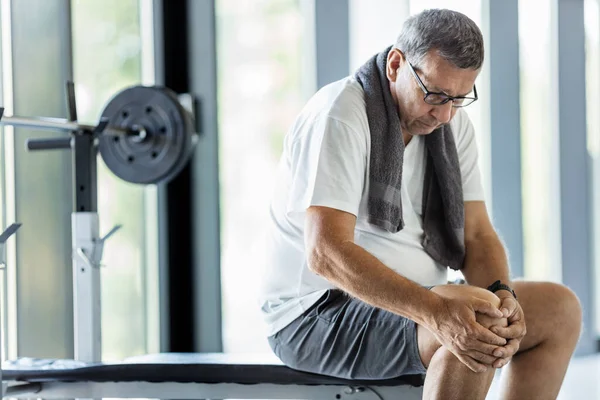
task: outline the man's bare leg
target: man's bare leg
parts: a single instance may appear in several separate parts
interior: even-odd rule
[[[502,369],[502,399],[534,399],[538,400],[557,399],[566,371],[580,335],[582,317],[580,304],[574,293],[564,286],[551,283],[523,282],[512,282],[525,316],[527,332],[521,343],[519,351],[508,365]]]
[[[476,373],[472,371],[450,352],[442,347],[436,351],[432,359],[426,375],[423,393],[423,399],[445,399],[484,400],[487,394],[494,377],[495,369],[490,367],[486,372],[480,373]]]
[[[490,386],[494,377],[495,369],[491,367],[485,372],[479,373],[474,372],[465,365],[453,354],[445,348],[441,346],[435,337],[425,328],[418,326],[417,331],[420,355],[424,365],[428,367],[424,387],[423,399],[439,399],[450,400],[454,399],[469,400],[485,399]],[[500,299],[490,292],[484,289],[465,285],[442,285],[434,287],[432,291],[446,297],[476,296],[488,301],[496,306],[500,307]],[[481,315],[477,315],[478,322],[487,327],[495,323],[505,326],[507,319],[493,320],[492,318]]]

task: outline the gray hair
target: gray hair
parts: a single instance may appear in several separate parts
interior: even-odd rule
[[[479,69],[483,63],[484,55],[484,45],[482,33],[476,24],[464,14],[455,11],[444,9],[430,9],[410,17],[404,22],[401,33],[397,39],[394,47],[398,48],[413,65],[419,65],[428,51],[435,49],[442,58],[459,68]]]

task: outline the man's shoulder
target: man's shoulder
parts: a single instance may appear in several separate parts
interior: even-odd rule
[[[353,130],[363,131],[368,125],[364,96],[364,92],[360,84],[351,76],[326,85],[322,88],[309,100],[302,113],[305,117],[314,119],[329,118],[336,120],[350,126]]]

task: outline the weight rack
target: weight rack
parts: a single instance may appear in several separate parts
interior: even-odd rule
[[[69,137],[38,139],[27,139],[26,146],[29,151],[70,149],[72,159],[73,211],[71,216],[74,317],[74,358],[79,361],[90,362],[101,361],[101,313],[100,270],[104,244],[121,226],[114,226],[104,237],[100,237],[97,204],[97,160],[98,148],[105,151],[112,161],[112,166],[106,163],[117,176],[136,183],[155,183],[168,181],[178,174],[188,161],[197,140],[197,135],[193,130],[193,98],[188,94],[177,96],[167,88],[147,87],[139,86],[126,89],[115,96],[104,110],[110,117],[103,116],[96,126],[77,123],[74,82],[67,82],[66,92],[69,119],[16,117],[3,117],[4,109],[0,107],[0,124],[69,132]],[[140,158],[150,151],[153,157],[146,157],[149,173],[142,169],[132,170],[132,155],[119,160],[118,156],[124,146],[132,147],[141,154]],[[0,236],[0,256],[4,255],[4,241],[20,227],[15,223]],[[118,124],[108,125],[116,120]]]

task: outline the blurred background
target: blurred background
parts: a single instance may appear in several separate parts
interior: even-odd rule
[[[587,355],[599,351],[600,325],[600,261],[598,254],[600,195],[598,160],[600,153],[600,0],[173,0],[0,0],[1,102],[9,115],[66,117],[64,82],[74,79],[80,121],[95,124],[106,102],[118,91],[133,84],[165,85],[180,93],[191,93],[197,100],[199,142],[190,165],[171,184],[143,186],[126,183],[112,175],[99,157],[99,206],[101,234],[120,223],[124,227],[106,243],[102,272],[102,352],[104,361],[161,351],[269,352],[254,294],[262,277],[262,247],[274,174],[288,127],[305,102],[319,87],[352,73],[371,56],[393,43],[406,17],[427,8],[446,7],[465,13],[481,27],[486,43],[486,61],[477,83],[480,100],[466,109],[476,129],[488,208],[508,249],[513,276],[562,282],[575,289],[584,304],[585,326],[577,355]],[[72,357],[73,337],[70,215],[72,208],[70,155],[66,152],[27,153],[24,148],[26,138],[52,134],[21,128],[4,127],[0,140],[0,226],[19,221],[24,225],[8,247],[8,269],[0,275],[3,356]]]

